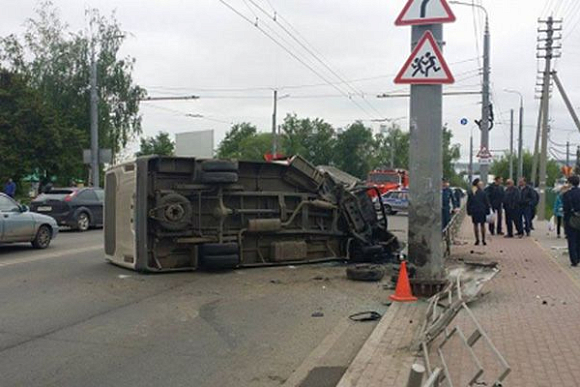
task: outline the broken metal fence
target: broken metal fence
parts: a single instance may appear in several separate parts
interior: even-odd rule
[[[459,211],[454,214],[451,219],[447,226],[443,230],[444,256],[445,257],[449,257],[451,253],[451,246],[454,244],[455,240],[466,214],[466,206],[464,205],[460,207]]]
[[[453,338],[458,338],[468,352],[474,371],[469,377],[468,386],[474,386],[482,383],[481,378],[484,374],[485,370],[481,360],[474,350],[475,343],[483,342],[495,358],[500,367],[499,374],[492,378],[494,387],[499,387],[511,371],[509,364],[495,346],[470,309],[467,304],[476,299],[483,285],[478,283],[474,287],[468,288],[469,295],[463,293],[460,275],[447,288],[430,299],[426,316],[420,335],[418,349],[421,353],[427,374],[427,381],[421,385],[423,378],[410,377],[408,387],[425,387],[454,386],[446,357],[443,350],[448,342]],[[449,327],[457,315],[462,311],[466,314],[469,320],[475,328],[472,332],[468,333],[458,325],[450,329]],[[433,368],[430,358],[430,349],[435,349],[440,366]],[[433,341],[442,336],[441,342],[435,346]]]

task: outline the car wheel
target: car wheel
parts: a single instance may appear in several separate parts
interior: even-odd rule
[[[207,270],[223,270],[234,269],[240,264],[239,247],[238,243],[207,243],[201,246],[200,247],[200,267]]]
[[[157,212],[157,219],[162,227],[171,231],[181,231],[186,229],[191,225],[192,209],[190,201],[185,197],[176,193],[170,193],[160,198],[157,204],[158,209]]]
[[[83,232],[88,230],[90,226],[90,219],[87,213],[86,212],[82,212],[77,216],[76,223],[76,229],[79,231]]]
[[[34,240],[32,242],[32,246],[37,249],[43,249],[47,248],[50,244],[52,235],[52,232],[49,226],[43,225],[38,229],[38,230]]]
[[[393,215],[394,213],[392,207],[389,205],[384,205],[385,209],[385,213],[388,215]]]
[[[392,215],[396,215],[398,212],[399,211],[395,211],[391,210],[390,214]]]

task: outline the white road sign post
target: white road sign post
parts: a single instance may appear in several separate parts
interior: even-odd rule
[[[444,276],[442,242],[441,244],[442,221],[441,181],[443,172],[442,131],[442,85],[455,82],[441,51],[443,35],[442,23],[455,21],[455,17],[445,0],[409,0],[394,24],[401,26],[412,25],[411,42],[412,53],[395,79],[395,83],[410,84],[411,93],[410,106],[410,144],[409,165],[410,173],[409,202],[408,252],[409,260],[417,269],[417,280],[432,281],[442,280]]]

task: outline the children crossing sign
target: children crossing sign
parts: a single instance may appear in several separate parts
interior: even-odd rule
[[[413,25],[438,24],[442,23],[454,22],[456,19],[446,0],[408,0],[408,1],[403,10],[396,20],[394,24],[398,26]]]
[[[439,47],[430,31],[426,31],[417,44],[415,48],[393,82],[399,84],[422,84],[426,85],[441,84],[449,84],[454,83],[454,78],[449,68],[444,59]]]

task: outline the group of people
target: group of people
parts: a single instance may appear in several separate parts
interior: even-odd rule
[[[505,214],[506,238],[529,236],[533,228],[533,220],[536,214],[536,208],[539,201],[539,196],[535,189],[526,182],[525,178],[520,178],[517,187],[512,179],[508,179],[503,186],[503,179],[498,176],[488,187],[484,187],[484,183],[478,178],[473,181],[472,188],[468,195],[467,206],[467,214],[471,216],[474,227],[475,245],[486,244],[486,223],[491,235],[504,235],[503,228],[503,219]]]

